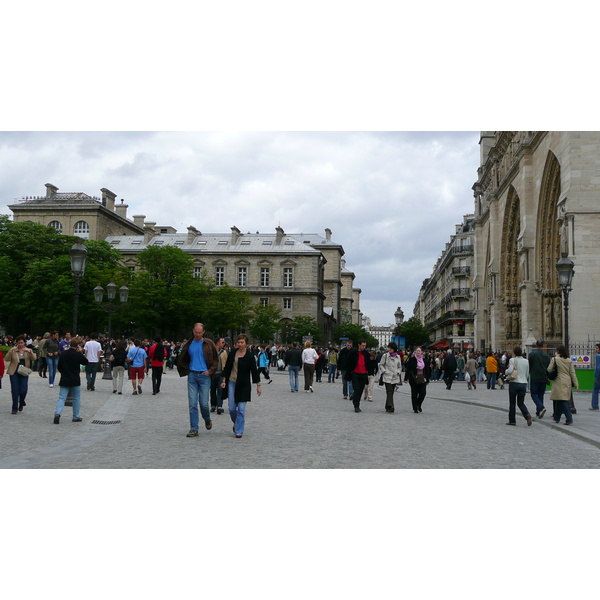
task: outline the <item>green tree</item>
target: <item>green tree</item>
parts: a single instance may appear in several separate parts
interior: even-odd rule
[[[412,317],[394,329],[394,335],[405,338],[406,347],[410,348],[427,343],[429,343],[429,332],[417,317]]]
[[[0,261],[0,286],[10,292],[0,295],[0,318],[9,333],[28,332],[35,334],[55,328],[64,331],[71,328],[73,314],[74,284],[71,274],[69,250],[78,238],[60,234],[53,228],[29,222],[14,223],[3,214],[0,218],[0,246],[3,251]],[[81,331],[90,331],[103,318],[103,314],[94,303],[92,289],[99,284],[103,285],[112,280],[123,281],[127,274],[119,264],[119,253],[103,241],[86,241],[88,256],[86,271],[80,283],[80,303],[79,310]]]
[[[242,329],[247,327],[253,314],[251,310],[251,298],[249,292],[236,289],[226,284],[222,286],[211,286],[211,291],[207,299],[206,314],[203,318],[206,329],[215,335],[222,336],[228,335],[233,336]]]
[[[338,341],[342,338],[349,338],[356,346],[361,338],[367,342],[367,348],[374,348],[378,347],[378,341],[361,326],[356,324],[348,323],[342,323],[334,328],[333,334],[333,338]]]
[[[163,337],[175,337],[191,328],[194,322],[204,321],[209,304],[210,286],[206,278],[193,278],[193,258],[179,248],[172,246],[150,246],[138,254],[140,270],[133,278],[130,288],[130,301],[127,310],[127,315],[136,331],[150,336],[158,333]]]
[[[286,323],[282,328],[282,341],[286,343],[290,343],[294,341],[301,342],[304,336],[312,336],[314,342],[319,342],[322,337],[322,331],[317,321],[313,317],[301,315],[302,316],[296,316],[290,323]]]
[[[271,304],[265,305],[255,305],[252,309],[254,315],[249,327],[249,331],[252,337],[262,343],[266,343],[272,340],[277,332],[281,327],[280,318],[281,320],[281,312],[279,308]]]

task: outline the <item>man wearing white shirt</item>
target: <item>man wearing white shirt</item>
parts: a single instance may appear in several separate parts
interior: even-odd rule
[[[90,337],[91,338],[84,346],[84,350],[88,363],[85,368],[87,383],[87,390],[91,391],[95,391],[95,382],[98,369],[99,359],[104,355],[100,344],[97,340],[97,333],[92,333]]]

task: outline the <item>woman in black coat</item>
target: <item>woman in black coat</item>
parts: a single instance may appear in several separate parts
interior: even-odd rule
[[[241,334],[236,339],[237,350],[229,354],[223,373],[222,388],[228,387],[229,411],[233,424],[233,431],[236,438],[241,439],[244,432],[246,404],[251,401],[252,382],[257,385],[257,396],[261,395],[260,375],[257,367],[255,358],[248,348],[249,341],[247,335]]]
[[[422,348],[417,347],[407,363],[406,372],[406,379],[408,379],[411,389],[411,393],[412,405],[414,413],[418,413],[422,412],[422,406],[426,393],[426,387],[430,380],[431,370],[428,362],[423,355]]]

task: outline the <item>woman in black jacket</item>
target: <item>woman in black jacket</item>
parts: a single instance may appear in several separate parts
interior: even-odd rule
[[[244,334],[239,334],[236,341],[237,350],[229,354],[223,373],[222,388],[228,387],[229,410],[233,424],[233,431],[236,438],[241,439],[244,432],[246,404],[251,401],[252,382],[257,385],[257,395],[261,396],[260,376],[254,356],[248,349],[249,338]]]
[[[408,379],[411,389],[411,393],[412,405],[414,413],[418,413],[422,412],[422,406],[426,393],[426,387],[430,380],[431,370],[427,360],[426,361],[423,355],[422,347],[417,347],[407,362],[406,373],[406,379]]]

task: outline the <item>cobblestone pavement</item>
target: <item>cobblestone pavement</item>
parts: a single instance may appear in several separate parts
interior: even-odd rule
[[[52,422],[59,387],[49,388],[47,381],[32,373],[26,409],[14,417],[10,412],[10,385],[7,377],[0,393],[0,468],[94,469],[199,468],[223,469],[234,468],[372,468],[513,468],[596,468],[600,466],[600,413],[588,411],[591,393],[576,394],[577,413],[573,427],[552,424],[548,416],[529,427],[519,415],[516,427],[507,427],[508,391],[488,391],[481,386],[472,392],[460,381],[448,392],[443,383],[430,383],[421,415],[412,413],[408,386],[402,386],[396,394],[396,413],[384,412],[384,390],[375,385],[374,402],[361,402],[362,413],[354,413],[351,402],[342,399],[341,381],[314,384],[315,393],[290,393],[288,373],[272,371],[273,384],[263,383],[263,395],[248,404],[246,432],[241,440],[234,439],[229,414],[213,415],[213,430],[201,429],[198,438],[185,438],[189,425],[185,378],[179,378],[175,370],[164,374],[161,394],[152,396],[150,380],[144,381],[144,394],[132,397],[129,385],[121,396],[112,393],[112,381],[102,379],[99,372],[95,393],[82,389],[82,423],[72,423],[71,407],[65,407],[60,425]],[[120,421],[115,424],[96,424],[91,421]],[[534,410],[529,395],[525,403]]]

